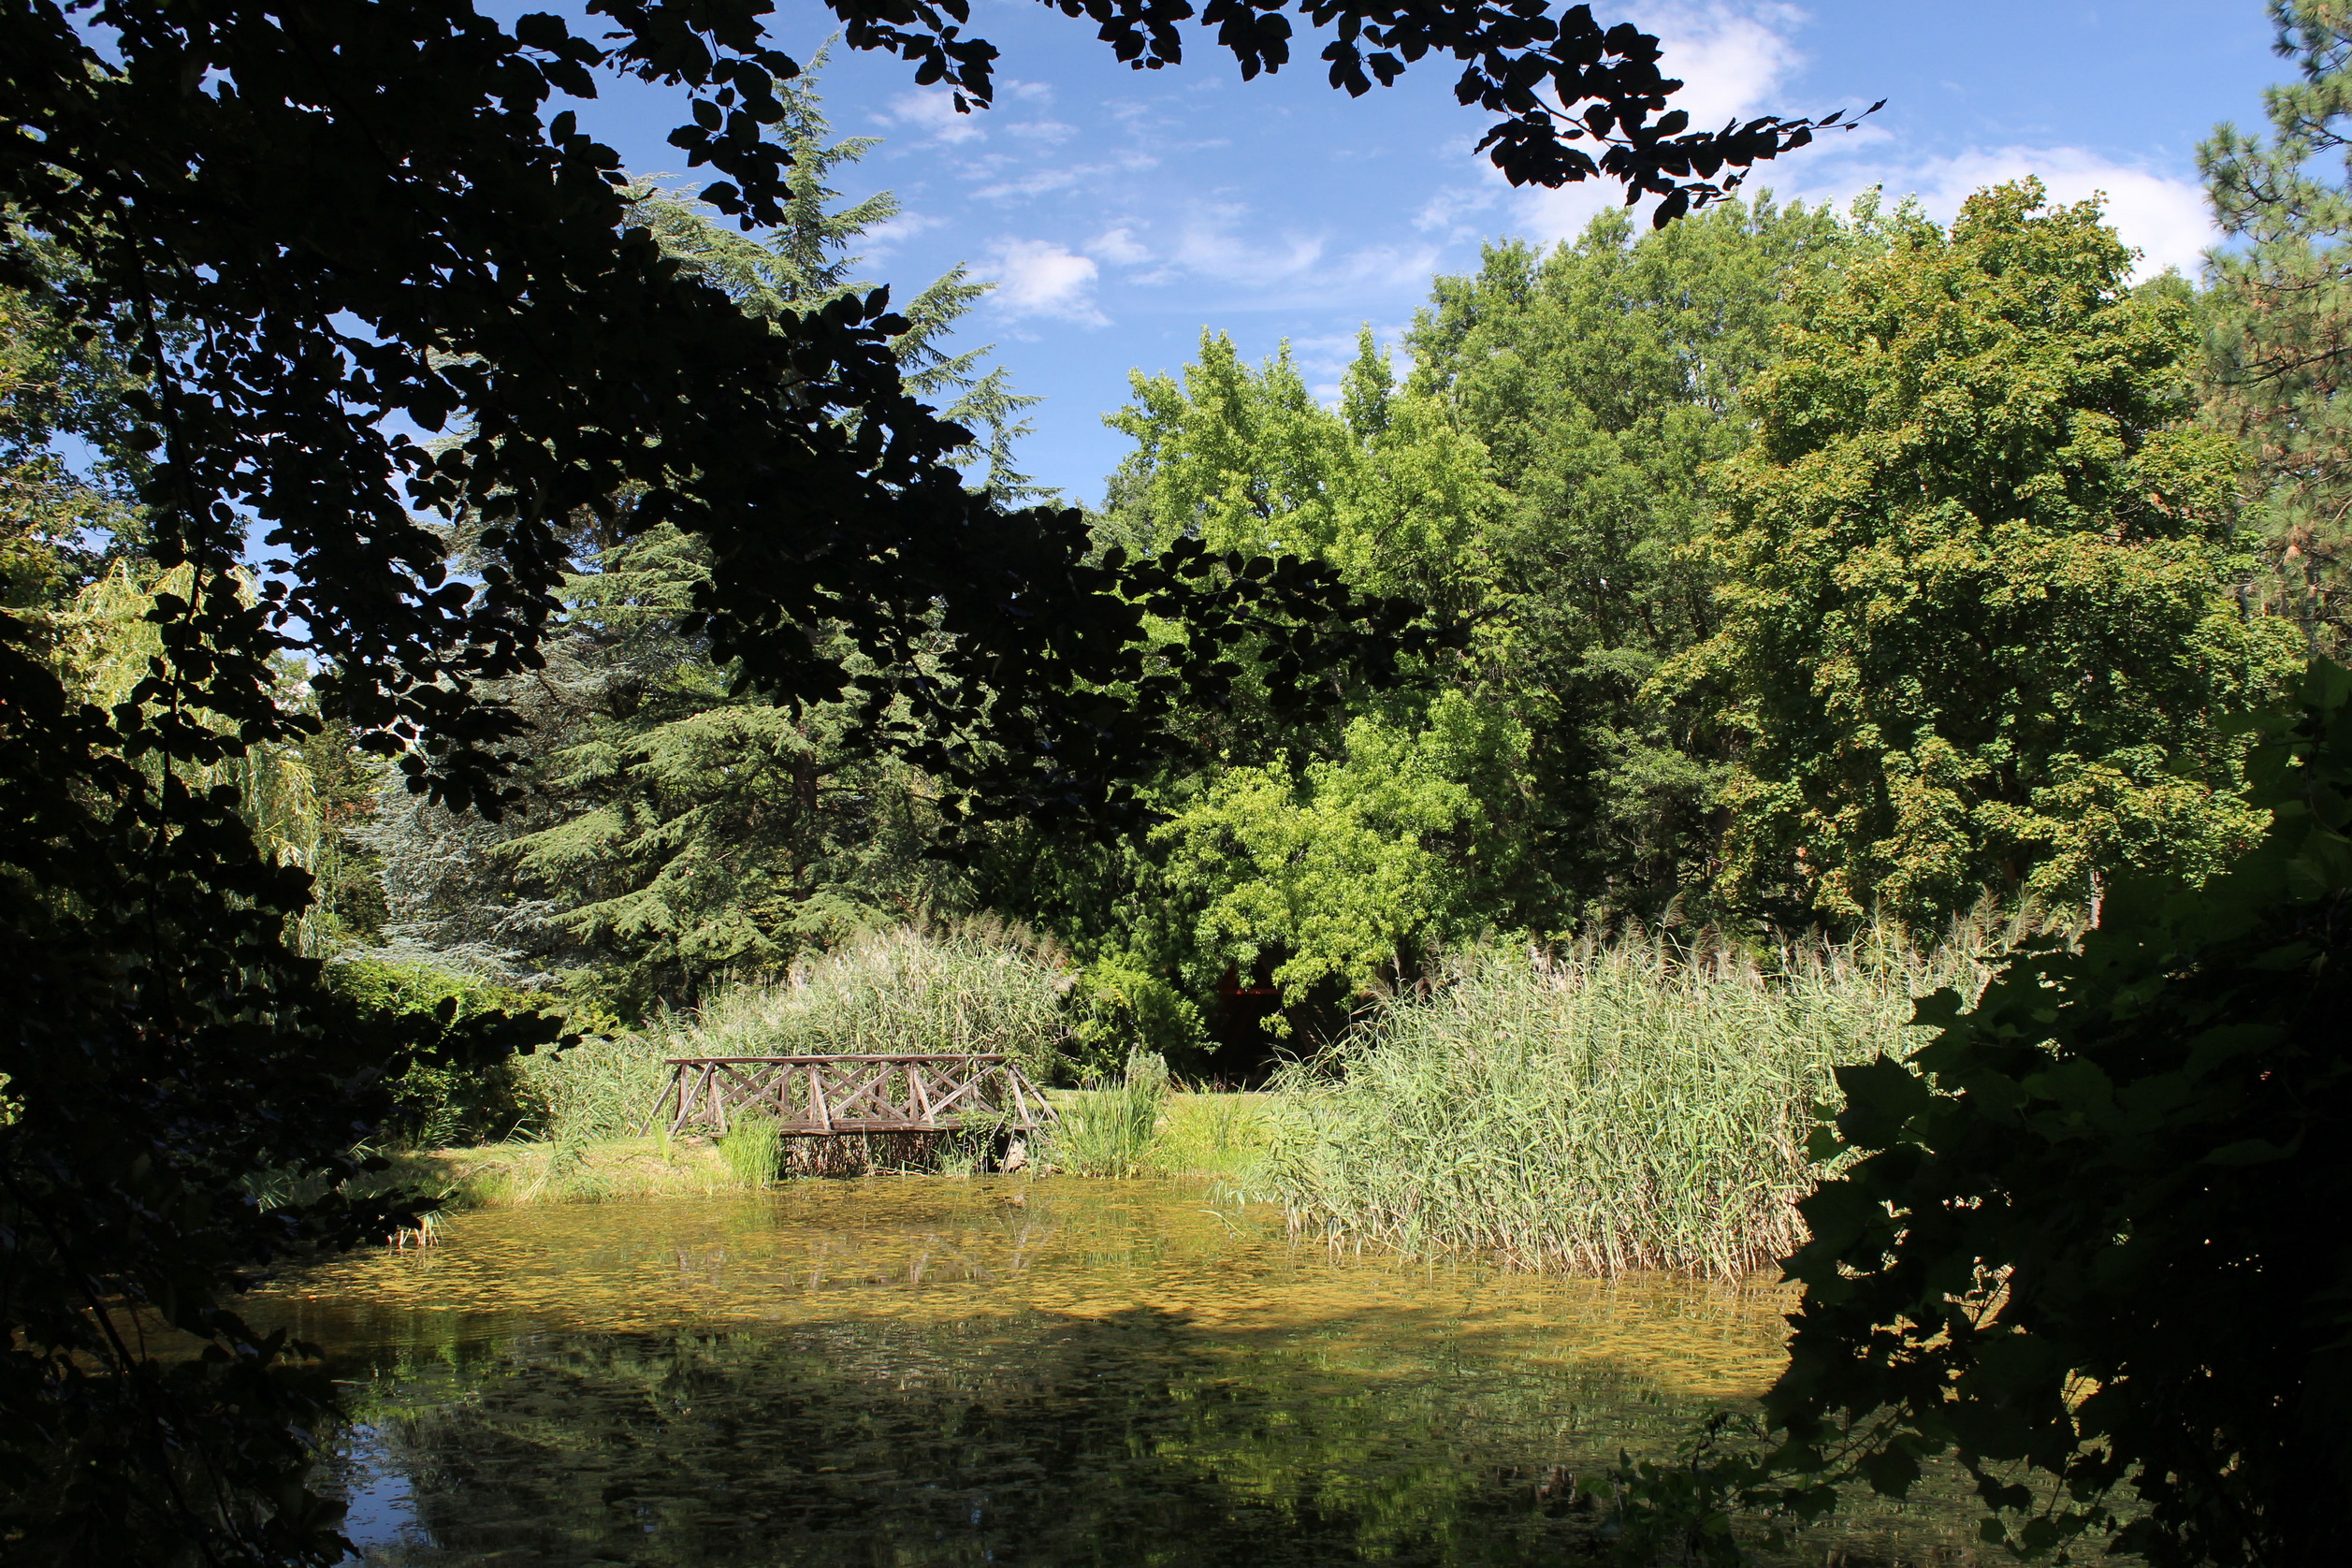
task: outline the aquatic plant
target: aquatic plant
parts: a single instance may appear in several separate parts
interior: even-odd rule
[[[1607,1273],[1633,1268],[1677,1268],[1736,1276],[1793,1250],[1804,1232],[1793,1205],[1816,1174],[1803,1147],[1837,1066],[1905,1051],[1914,997],[1949,983],[1973,995],[2006,933],[1979,922],[1928,953],[1882,930],[1843,947],[1787,947],[1763,961],[1724,949],[1686,948],[1662,936],[1636,936],[1560,952],[1490,948],[1460,956],[1433,987],[1381,1002],[1334,1048],[1277,1076],[1273,1134],[1261,1182],[1288,1209],[1294,1228],[1342,1244],[1375,1244],[1413,1255],[1484,1255],[1516,1267]]]
[[[777,1124],[769,1118],[746,1115],[733,1121],[725,1134],[717,1140],[717,1146],[727,1168],[743,1186],[753,1188],[764,1187],[777,1179],[779,1169],[781,1138]]]
[[[1041,1165],[1066,1173],[1089,1176],[1127,1177],[1145,1173],[1169,1095],[1169,1079],[1164,1059],[1137,1048],[1129,1053],[1122,1078],[1109,1082],[1096,1081],[1062,1100],[1058,1121],[1038,1134],[1037,1158]]]
[[[1173,1177],[1209,1177],[1227,1184],[1241,1196],[1254,1196],[1273,1124],[1269,1097],[1259,1093],[1171,1092],[1144,1162],[1151,1174]]]

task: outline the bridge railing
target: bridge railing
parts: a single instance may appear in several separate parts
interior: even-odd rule
[[[653,1112],[675,1135],[698,1126],[724,1135],[733,1120],[751,1115],[772,1119],[783,1134],[800,1136],[953,1131],[975,1117],[1009,1129],[1029,1130],[1059,1118],[1056,1111],[1015,1061],[1002,1053],[667,1057],[672,1074]]]

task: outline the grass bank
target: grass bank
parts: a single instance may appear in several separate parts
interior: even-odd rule
[[[395,1154],[381,1183],[439,1197],[447,1210],[672,1197],[707,1197],[754,1188],[790,1177],[900,1173],[966,1176],[993,1167],[993,1140],[883,1139],[782,1140],[755,1123],[722,1140],[702,1136],[543,1139]],[[1266,1096],[1161,1089],[1140,1123],[1123,1084],[1115,1090],[1051,1092],[1074,1136],[1052,1128],[1023,1143],[1024,1168],[1097,1176],[1153,1176],[1220,1180],[1244,1188],[1254,1182],[1266,1155],[1274,1115]]]
[[[1245,1193],[1256,1187],[1281,1111],[1271,1096],[1256,1093],[1188,1091],[1168,1085],[1163,1070],[1131,1067],[1125,1082],[1096,1089],[1053,1092],[1061,1122],[1038,1135],[1034,1147],[1039,1168],[1082,1176],[1193,1178],[1213,1180]]]
[[[395,1156],[396,1169],[404,1168],[419,1190],[442,1195],[445,1207],[455,1210],[653,1197],[706,1197],[742,1189],[745,1184],[715,1140],[641,1138],[565,1144],[555,1140],[515,1141]]]

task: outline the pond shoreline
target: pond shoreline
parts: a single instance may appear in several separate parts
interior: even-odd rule
[[[699,1134],[670,1137],[657,1133],[643,1137],[588,1140],[543,1139],[390,1154],[390,1168],[379,1180],[441,1199],[443,1212],[541,1204],[590,1203],[634,1198],[715,1197],[758,1189],[770,1183],[748,1178],[719,1138]],[[1250,1092],[1170,1092],[1146,1138],[1130,1153],[1132,1174],[1217,1182],[1247,1189],[1268,1146],[1262,1095]],[[905,1164],[907,1140],[875,1140],[877,1159],[863,1163],[845,1159],[837,1171],[812,1170],[794,1145],[843,1140],[787,1140],[779,1180],[863,1176],[982,1174],[993,1162],[992,1153],[942,1139],[923,1164]],[[1020,1150],[1023,1166],[1087,1177],[1107,1173],[1055,1166],[1050,1140],[1033,1140]],[[1050,1091],[1057,1107],[1069,1108],[1084,1100],[1084,1091]]]

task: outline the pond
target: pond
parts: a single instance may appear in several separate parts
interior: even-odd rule
[[[1776,1372],[1783,1292],[1664,1278],[1575,1281],[1345,1256],[1291,1239],[1274,1211],[1216,1203],[1197,1186],[1059,1178],[804,1182],[741,1198],[509,1209],[457,1215],[436,1248],[356,1255],[276,1283],[250,1302],[251,1314],[326,1346],[354,1387],[359,1423],[344,1439],[352,1533],[370,1563],[391,1565],[1096,1565],[1511,1564],[1558,1561],[1591,1547],[1596,1516],[1575,1505],[1573,1481],[1631,1450],[1662,1454],[1693,1416],[1754,1395]],[[1880,1508],[1807,1542],[1798,1561],[1967,1562],[1968,1515],[1947,1504]]]

